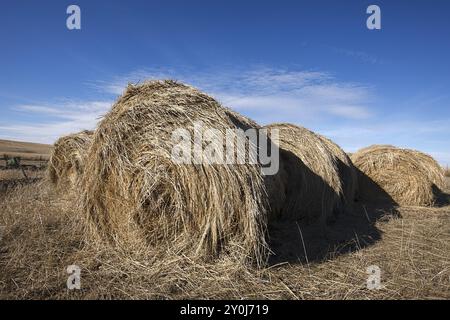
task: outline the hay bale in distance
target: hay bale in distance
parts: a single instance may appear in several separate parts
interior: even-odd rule
[[[227,129],[246,129],[254,123],[223,107],[214,99],[192,87],[173,81],[151,81],[135,86],[130,85],[111,110],[99,123],[88,156],[88,162],[83,179],[83,189],[82,206],[99,235],[122,247],[167,244],[174,250],[198,257],[206,258],[213,257],[224,251],[239,251],[243,257],[262,263],[266,252],[265,236],[268,205],[267,192],[259,165],[245,164],[177,164],[172,161],[171,154],[174,143],[171,138],[173,130],[180,128],[186,129],[193,136],[193,123],[201,121],[205,127],[217,129],[222,133]]]
[[[437,199],[439,189],[442,189],[444,185],[444,179],[443,170],[433,158],[421,152],[414,150],[398,148],[390,145],[374,145],[362,149],[352,155],[351,159],[359,171],[359,198],[364,201],[377,202],[386,200],[386,194],[390,197],[399,205],[424,206],[430,206],[434,204]],[[386,193],[385,196],[374,190],[374,186],[379,188]]]
[[[266,127],[272,129],[279,128],[281,160],[287,173],[285,176],[286,204],[283,210],[282,219],[289,217],[297,219],[304,219],[310,222],[318,220],[323,225],[337,214],[345,210],[346,204],[353,201],[356,186],[354,169],[347,155],[335,144],[329,140],[307,129],[290,124],[271,124]]]
[[[81,132],[61,137],[55,143],[49,159],[48,172],[49,181],[57,188],[63,190],[69,190],[77,184],[83,172],[85,164],[84,162],[87,151],[91,144],[93,133],[94,132],[85,130]]]

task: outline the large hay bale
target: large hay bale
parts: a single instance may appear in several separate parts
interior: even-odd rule
[[[323,224],[332,219],[339,213],[345,210],[347,204],[353,202],[356,185],[355,180],[356,174],[349,158],[338,146],[329,140],[307,129],[290,124],[272,124],[266,127],[272,129],[279,129],[280,135],[280,149],[282,162],[287,173],[285,177],[286,203],[282,213],[284,218],[304,219],[309,222],[318,220]]]
[[[134,245],[168,245],[174,250],[198,257],[213,257],[224,251],[239,251],[241,257],[252,258],[261,263],[266,253],[265,235],[267,214],[269,209],[268,196],[259,164],[176,164],[170,156],[175,143],[172,138],[173,130],[182,128],[194,136],[193,124],[202,121],[204,128],[215,128],[224,135],[227,129],[246,129],[256,124],[223,107],[211,97],[187,85],[168,80],[164,81],[150,81],[137,86],[129,86],[110,111],[99,123],[88,156],[89,162],[84,175],[82,204],[89,218],[99,235],[113,241],[116,245],[127,248]]]
[[[48,172],[49,181],[58,189],[70,190],[77,184],[83,172],[85,164],[85,158],[92,141],[93,132],[85,130],[81,132],[61,137],[55,143],[49,159]]]
[[[385,201],[388,195],[397,205],[428,206],[433,205],[437,199],[438,194],[444,185],[444,179],[443,170],[433,158],[421,152],[414,150],[398,148],[390,145],[375,145],[362,149],[352,155],[351,159],[359,171],[359,198],[364,201],[374,202]],[[381,189],[381,193],[374,188]]]

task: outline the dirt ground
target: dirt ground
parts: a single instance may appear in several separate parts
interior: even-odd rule
[[[21,185],[0,193],[0,299],[249,299],[450,299],[450,206],[427,208],[413,207],[391,208],[374,208],[358,204],[353,213],[343,216],[323,233],[291,223],[270,226],[270,247],[273,252],[267,267],[260,269],[239,264],[232,256],[224,256],[213,263],[201,262],[171,251],[170,247],[138,248],[132,252],[125,252],[96,240],[84,227],[84,219],[77,209],[74,197],[55,193],[43,179],[35,183]],[[78,265],[81,269],[81,290],[67,290],[68,265]],[[369,270],[380,269],[380,286],[376,289],[368,289]]]

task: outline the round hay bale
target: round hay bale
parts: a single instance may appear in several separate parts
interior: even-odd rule
[[[272,129],[279,128],[281,158],[287,173],[285,176],[286,204],[283,210],[283,216],[298,219],[303,219],[309,222],[318,220],[323,224],[332,219],[336,215],[344,210],[346,200],[353,200],[355,187],[353,167],[350,160],[340,148],[329,140],[307,129],[290,124],[271,124],[266,127]]]
[[[437,199],[439,190],[443,187],[444,179],[443,170],[433,158],[421,152],[414,150],[398,148],[390,145],[375,145],[362,149],[352,155],[351,159],[359,171],[359,198],[364,201],[375,202],[390,200],[397,205],[424,206],[430,206],[434,204]]]
[[[88,156],[89,162],[83,177],[84,194],[81,200],[86,213],[99,235],[128,250],[130,246],[166,245],[176,251],[196,257],[211,258],[223,252],[239,252],[239,257],[262,263],[266,255],[265,233],[269,202],[260,164],[208,164],[203,162],[195,164],[180,164],[173,161],[171,155],[176,142],[171,138],[175,129],[188,130],[190,142],[195,145],[194,123],[202,122],[204,128],[215,128],[224,136],[227,129],[246,129],[256,124],[223,107],[214,99],[190,86],[170,80],[162,81],[151,81],[135,86],[130,85],[98,125]]]
[[[47,170],[49,181],[57,188],[61,190],[70,190],[77,184],[83,172],[85,164],[85,158],[92,141],[93,132],[85,130],[81,132],[61,137],[55,143],[51,153]]]

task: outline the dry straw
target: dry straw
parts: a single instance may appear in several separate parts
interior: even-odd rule
[[[440,191],[444,188],[444,174],[442,169],[436,161],[430,156],[415,150],[403,149],[388,145],[375,145],[360,150],[351,156],[351,158],[355,166],[359,169],[360,181],[359,196],[362,200],[374,202],[386,200],[386,196],[391,197],[394,202],[399,205],[424,206],[430,206],[434,204]],[[374,190],[378,188],[381,190]]]
[[[257,125],[252,121],[223,107],[211,97],[187,85],[168,80],[164,81],[151,81],[135,86],[129,85],[125,92],[114,105],[112,109],[101,121],[95,133],[82,184],[84,191],[81,203],[88,217],[98,234],[121,247],[137,245],[168,245],[172,249],[194,257],[211,258],[224,251],[238,253],[245,261],[252,260],[260,263],[264,261],[266,254],[265,231],[269,205],[268,195],[260,165],[244,164],[176,164],[171,158],[172,149],[176,142],[172,138],[172,131],[181,128],[188,130],[194,136],[193,123],[201,121],[204,128],[218,129],[223,135],[227,129],[246,129]]]
[[[358,183],[357,172],[351,160],[349,155],[338,145],[329,139],[323,136],[319,135],[320,138],[326,146],[336,159],[338,166],[339,175],[341,180],[343,192],[344,202],[347,206],[351,206],[355,200],[356,194],[358,187]]]
[[[284,177],[286,193],[286,203],[282,213],[285,218],[289,217],[297,219],[304,219],[309,222],[318,220],[322,224],[334,219],[335,215],[345,210],[353,202],[357,185],[356,172],[349,158],[343,150],[330,140],[304,128],[289,124],[273,124],[266,127],[270,129],[279,129],[281,157],[286,171]]]
[[[77,184],[83,172],[85,164],[85,157],[88,149],[91,143],[93,132],[91,131],[83,131],[78,133],[59,138],[54,145],[50,158],[48,168],[48,177],[51,183],[59,189],[69,190]]]

